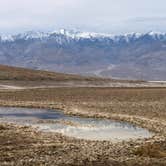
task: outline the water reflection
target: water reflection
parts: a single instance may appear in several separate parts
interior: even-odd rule
[[[11,122],[24,125],[30,125],[36,127],[40,130],[47,132],[58,132],[64,134],[64,135],[73,137],[77,138],[93,140],[112,140],[117,141],[133,139],[140,138],[147,138],[152,136],[152,134],[147,130],[130,124],[125,122],[116,122],[111,120],[105,119],[86,118],[71,116],[66,115],[59,111],[50,110],[44,109],[40,109],[18,108],[11,108],[1,107],[0,110],[0,121],[7,122]]]

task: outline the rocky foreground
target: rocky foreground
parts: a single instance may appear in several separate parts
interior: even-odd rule
[[[49,89],[33,89],[9,91],[0,91],[0,106],[7,106],[35,107],[46,108],[58,108],[69,114],[90,117],[101,117],[130,122],[149,129],[149,130],[154,132],[155,134],[152,138],[127,142],[114,143],[109,141],[88,141],[65,137],[59,134],[47,133],[42,133],[34,130],[28,127],[22,127],[11,124],[0,124],[0,161],[1,165],[98,165],[133,166],[137,165],[154,166],[166,166],[166,160],[166,92],[166,88],[51,88]]]

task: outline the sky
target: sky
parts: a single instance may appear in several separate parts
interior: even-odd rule
[[[105,33],[120,34],[134,32],[142,32],[157,31],[166,32],[166,0],[0,0],[0,34],[14,34],[32,30],[38,31],[52,31],[57,30],[62,28],[67,29],[73,29],[82,31],[97,32]]]

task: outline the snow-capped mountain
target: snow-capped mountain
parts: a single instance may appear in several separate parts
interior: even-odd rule
[[[1,37],[1,41],[4,42],[14,42],[16,40],[20,40],[20,39],[24,40],[33,39],[41,39],[46,38],[50,35],[47,33],[41,32],[29,31],[28,32],[15,35],[2,35]]]
[[[52,70],[62,72],[88,74],[92,74],[100,76],[124,78],[125,79],[137,79],[160,80],[166,80],[166,33],[154,32],[150,32],[142,34],[140,33],[132,33],[120,35],[102,34],[98,33],[82,32],[62,29],[59,31],[47,32],[49,33],[31,31],[15,35],[0,35],[0,64],[4,64],[18,66],[41,69]]]
[[[166,33],[154,32],[153,31],[146,33],[143,34],[139,33],[130,33],[122,35],[117,35],[100,33],[84,32],[82,32],[74,30],[70,30],[60,29],[59,31],[55,31],[47,33],[37,31],[30,31],[23,33],[22,33],[15,35],[4,35],[0,36],[2,42],[8,42],[17,40],[21,40],[38,39],[42,40],[47,39],[48,39],[53,36],[56,37],[63,37],[77,40],[82,39],[100,39],[98,40],[104,39],[108,39],[113,41],[116,42],[123,41],[121,40],[128,42],[139,39],[139,38],[144,37],[148,37],[155,40],[166,40]]]

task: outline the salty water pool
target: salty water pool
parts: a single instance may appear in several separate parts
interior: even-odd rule
[[[87,118],[74,116],[66,115],[59,111],[46,109],[40,109],[22,108],[0,107],[0,122],[4,122],[13,123],[21,125],[25,125],[34,127],[41,131],[48,132],[55,132],[60,133],[66,136],[89,140],[105,140],[118,141],[134,139],[143,138],[148,138],[152,136],[152,133],[151,133],[146,129],[141,128],[125,122],[119,122],[107,119]]]

